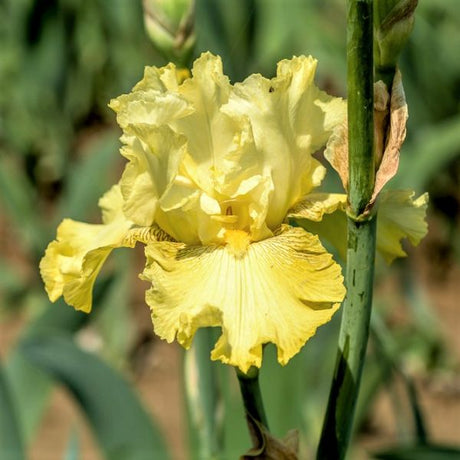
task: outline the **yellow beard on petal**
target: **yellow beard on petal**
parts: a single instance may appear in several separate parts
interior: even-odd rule
[[[249,245],[251,241],[250,235],[246,232],[241,230],[227,230],[224,238],[226,245],[227,250],[238,259],[242,258],[247,252]]]

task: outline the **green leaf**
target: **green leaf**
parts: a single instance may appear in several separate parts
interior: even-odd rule
[[[386,451],[374,454],[374,458],[384,460],[458,460],[460,457],[460,449],[452,447],[437,445],[419,445],[417,446],[399,447]]]
[[[392,181],[392,188],[413,188],[419,191],[425,189],[429,181],[438,174],[453,160],[459,156],[458,146],[460,145],[460,114],[447,120],[434,125],[418,128],[417,135],[413,142],[404,147],[401,157],[401,161],[399,174]]]
[[[234,0],[230,2],[216,2],[212,0],[203,0],[196,3],[196,16],[195,27],[198,32],[196,50],[208,50],[221,56],[225,66],[225,72],[233,80],[240,81],[246,77],[256,58],[253,54],[254,48],[256,17],[257,13],[256,2],[252,0]]]
[[[115,163],[121,157],[117,154],[118,146],[118,133],[111,130],[96,138],[98,139],[90,143],[81,153],[83,158],[81,162],[71,169],[71,174],[69,174],[67,186],[61,203],[59,215],[72,217],[73,219],[82,220],[88,216],[89,211],[96,208],[99,197],[109,188],[110,180],[110,172]]]
[[[38,218],[36,203],[37,199],[29,180],[27,178],[25,172],[18,167],[14,162],[7,158],[0,158],[0,203],[10,219],[16,226],[21,239],[25,242],[25,247],[31,247],[36,250],[41,249],[43,245],[43,227]]]
[[[47,375],[39,371],[36,366],[25,357],[21,351],[20,347],[15,347],[9,355],[5,369],[11,384],[11,389],[21,423],[22,436],[27,443],[32,438],[46,408],[52,388],[52,381]],[[21,341],[34,336],[47,335],[58,333],[66,333],[71,334],[77,331],[94,317],[76,310],[66,305],[61,299],[54,304],[48,306],[43,313],[29,325]],[[112,285],[113,277],[108,277],[98,281],[95,287],[93,313],[101,305]],[[42,300],[46,304],[50,304],[44,294]]]
[[[18,420],[13,401],[11,397],[8,383],[2,367],[0,367],[0,458],[3,460],[20,460],[24,459],[24,452]]]
[[[0,311],[9,309],[13,309],[17,307],[16,302],[13,301],[25,293],[29,286],[26,280],[20,271],[17,266],[5,260],[0,260],[0,290],[4,296],[3,305],[0,306]]]
[[[272,434],[279,438],[284,437],[291,429],[300,428],[306,444],[312,446],[316,443],[320,434],[331,378],[333,372],[336,353],[336,339],[340,322],[340,316],[338,313],[326,327],[319,328],[315,336],[287,365],[282,367],[277,361],[275,347],[267,345],[264,351],[264,364],[261,370],[261,389]]]
[[[10,354],[7,361],[6,372],[11,383],[11,392],[17,408],[22,436],[26,443],[31,440],[37,428],[48,403],[52,387],[52,383],[49,377],[41,372],[25,358],[16,346]]]
[[[93,307],[91,315],[74,309],[66,304],[62,298],[47,308],[35,321],[31,323],[26,333],[26,336],[39,335],[56,332],[66,332],[70,334],[75,333],[89,321],[100,308],[111,291],[114,287],[115,275],[110,274],[104,277],[100,277],[95,284],[93,296]],[[44,301],[49,303],[48,299],[44,297]]]
[[[117,269],[110,287],[103,299],[98,304],[98,310],[97,314],[94,318],[93,324],[101,338],[104,345],[102,352],[103,358],[115,368],[120,369],[126,362],[126,358],[131,349],[133,336],[135,334],[134,325],[131,316],[131,312],[129,308],[129,297],[131,290],[132,259],[133,253],[127,248],[123,248],[111,253],[112,263]]]
[[[222,449],[223,425],[222,414],[219,409],[222,403],[218,382],[219,364],[210,360],[210,353],[216,340],[215,330],[211,328],[205,328],[197,331],[191,348],[184,356],[184,383],[188,406],[189,423],[191,443],[192,458],[217,458]]]
[[[79,349],[70,338],[55,335],[44,337],[36,337],[29,340],[20,347],[26,357],[65,386],[73,395],[86,415],[103,450],[109,460],[150,460],[156,458],[163,460],[168,458],[163,439],[142,407],[140,402],[126,381],[97,357]]]

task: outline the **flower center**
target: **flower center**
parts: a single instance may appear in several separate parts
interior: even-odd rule
[[[226,230],[224,238],[227,250],[233,255],[237,258],[242,258],[246,253],[248,248],[251,241],[250,235],[246,232],[241,230]]]

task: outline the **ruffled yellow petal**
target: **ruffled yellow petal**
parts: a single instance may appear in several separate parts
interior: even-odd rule
[[[193,111],[193,109],[184,98],[177,94],[171,93],[163,94],[153,90],[147,91],[139,91],[120,96],[116,99],[112,100],[109,105],[117,114],[117,121],[120,127],[124,128],[131,124],[148,124],[154,126],[160,126],[178,118],[184,117]]]
[[[304,195],[320,184],[325,174],[325,168],[311,155],[318,149],[325,144],[335,125],[345,117],[346,103],[338,98],[334,98],[319,90],[313,83],[317,63],[315,59],[305,56],[282,61],[278,65],[277,76],[271,80],[258,75],[252,75],[243,82],[235,84],[228,103],[223,109],[231,117],[249,119],[251,124],[257,150],[265,166],[265,170],[270,170],[274,185],[266,220],[269,228],[276,228],[284,218],[288,209]]]
[[[179,88],[180,93],[195,110],[185,119],[179,119],[174,123],[174,127],[177,131],[186,136],[190,152],[196,164],[200,166],[196,179],[203,189],[209,192],[211,176],[208,168],[213,165],[215,158],[221,157],[231,144],[233,134],[227,125],[227,118],[219,109],[227,102],[231,87],[228,77],[223,74],[223,68],[221,58],[208,53],[204,53],[194,63],[192,70],[192,78],[186,80]]]
[[[425,220],[428,198],[428,194],[424,194],[414,200],[415,192],[408,190],[399,191],[389,190],[381,193],[378,203],[377,222],[377,252],[390,264],[396,257],[406,257],[406,253],[402,248],[401,243],[402,239],[408,238],[412,245],[416,246],[427,233],[427,224]],[[335,247],[341,257],[345,260],[347,247],[346,240],[347,234],[346,211],[346,195],[317,193],[310,195],[293,207],[288,215],[289,222],[300,226],[309,232],[316,234],[322,239],[326,240]]]
[[[141,81],[137,83],[133,89],[137,91],[148,90],[154,89],[161,92],[173,91],[172,92],[177,91],[179,86],[186,78],[190,77],[188,69],[177,69],[175,65],[170,63],[165,66],[160,68],[154,67],[145,67],[144,72],[144,77]]]
[[[264,164],[255,147],[251,125],[246,118],[233,119],[226,114],[222,108],[227,102],[232,89],[227,77],[223,73],[221,59],[205,52],[194,64],[191,77],[178,90],[195,108],[195,112],[188,117],[178,120],[172,124],[173,128],[187,137],[188,153],[181,166],[182,176],[161,199],[161,209],[165,213],[158,217],[158,223],[179,240],[190,244],[200,242],[205,244],[222,242],[226,228],[236,228],[251,232],[254,239],[260,239],[271,235],[265,222],[269,201],[269,196],[273,188],[270,172],[264,170]],[[187,199],[182,200],[181,195],[185,190]],[[187,228],[189,233],[184,234]]]
[[[227,246],[191,246],[180,243],[162,243],[146,245],[147,265],[142,277],[152,283],[152,288],[146,293],[146,301],[151,306],[154,331],[169,342],[176,340],[188,349],[198,327],[219,326],[222,330],[222,334],[212,352],[211,358],[239,367],[244,373],[252,365],[260,367],[262,359],[262,345],[271,342],[278,347],[278,359],[281,364],[286,364],[315,332],[317,327],[329,321],[343,299],[345,292],[340,268],[320,244],[318,238],[301,229],[284,226],[276,236],[249,244],[249,239],[241,236],[244,232],[229,236]]]
[[[221,221],[213,220],[213,218],[221,215],[221,209],[211,206],[211,203],[216,204],[212,197],[196,189],[195,185],[186,178],[182,176],[172,184],[171,188],[165,193],[160,202],[160,208],[157,214],[156,221],[163,229],[175,239],[190,244],[198,244],[202,243],[206,244],[223,238],[223,230]]]
[[[122,210],[123,204],[123,199],[120,186],[118,183],[109,189],[98,201],[98,205],[101,210],[102,214],[102,221],[104,224],[108,224],[117,220],[125,218]]]
[[[106,259],[114,247],[120,247],[132,224],[128,221],[115,221],[110,224],[93,225],[74,221],[66,218],[58,227],[56,240],[50,243],[40,264],[40,270],[49,298],[53,302],[63,295],[65,301],[75,309],[90,312],[92,303],[92,289],[96,278]]]
[[[133,224],[124,218],[122,211],[122,198],[120,188],[117,184],[109,190],[100,200],[99,204],[102,209],[102,213],[104,224],[93,225],[66,219],[58,227],[56,240],[50,243],[40,263],[40,272],[45,284],[45,288],[51,301],[55,301],[62,295],[67,303],[79,310],[87,312],[91,311],[93,284],[103,264],[113,248],[119,246]]]
[[[131,161],[125,167],[120,184],[124,201],[123,212],[128,219],[141,226],[149,226],[153,224],[158,207],[160,198],[171,186],[179,172],[179,166],[186,152],[186,141],[184,137],[175,133],[169,126],[154,127],[146,125],[139,124],[128,127],[128,131],[135,136],[131,145],[125,146],[122,150],[123,155]]]
[[[313,81],[317,65],[317,60],[310,56],[300,56],[289,60],[285,59],[278,63],[276,82],[283,89],[287,84],[287,92],[284,103],[288,108],[288,115],[294,129],[301,137],[298,141],[304,148],[308,142],[310,149],[314,152],[325,144],[336,125],[344,119],[346,114],[346,102],[341,98],[337,98],[329,95],[315,86]]]
[[[104,224],[95,225],[66,219],[59,225],[56,240],[50,243],[40,263],[40,272],[45,284],[45,288],[51,301],[55,301],[62,295],[65,301],[75,309],[90,312],[92,303],[92,291],[95,280],[112,249],[123,246],[133,248],[137,241],[147,242],[168,239],[167,235],[156,226],[143,228],[135,227],[132,221],[127,220],[122,211],[123,201],[119,185],[115,185],[103,196],[99,203],[102,210]]]
[[[337,210],[346,211],[347,198],[346,194],[312,193],[305,197],[289,210],[287,217],[290,219],[295,218],[303,218],[317,222],[322,221],[325,214],[331,214]]]
[[[425,219],[428,202],[428,194],[426,193],[414,200],[415,192],[406,190],[401,191],[392,191],[382,192],[380,196],[378,211],[377,234],[377,249],[389,264],[397,257],[404,257],[407,255],[401,245],[401,239],[408,238],[412,245],[416,246],[427,233],[428,227]]]
[[[295,224],[320,237],[322,241],[328,241],[335,249],[342,260],[346,260],[347,242],[347,228],[346,213],[347,195],[343,194],[312,193],[308,195],[291,209],[287,217],[289,223]]]
[[[135,124],[146,124],[156,126],[163,125],[192,113],[194,110],[187,100],[177,92],[179,81],[176,69],[172,63],[167,66],[162,68],[150,67],[145,67],[144,77],[133,89],[129,94],[125,94],[111,100],[109,107],[113,109],[117,114],[117,121],[121,128],[125,129],[127,126]]]

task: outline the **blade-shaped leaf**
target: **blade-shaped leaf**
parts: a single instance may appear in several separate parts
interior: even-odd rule
[[[25,245],[37,250],[43,246],[43,227],[38,217],[36,202],[36,196],[32,187],[24,171],[15,163],[6,157],[2,157],[0,161],[0,202],[7,215],[15,225]]]
[[[24,452],[18,420],[12,398],[11,399],[8,383],[2,367],[0,367],[0,458],[4,460],[24,460]]]
[[[27,442],[32,438],[46,408],[52,387],[52,383],[49,376],[39,371],[34,364],[29,362],[18,346],[9,354],[5,368],[11,387],[12,394],[19,416],[23,439]],[[29,325],[22,340],[38,335],[45,335],[59,333],[72,333],[76,332],[95,316],[88,315],[67,306],[61,298],[54,305],[49,305],[39,317]],[[98,310],[111,289],[114,279],[112,275],[98,281],[95,287],[94,296],[94,306],[93,311]],[[48,299],[43,295],[41,302],[49,304]]]
[[[223,424],[222,414],[219,408],[222,402],[218,382],[219,364],[210,360],[209,356],[216,340],[215,331],[210,327],[197,331],[192,347],[184,356],[184,377],[185,390],[187,398],[192,450],[192,458],[216,458],[222,449]]]
[[[110,180],[110,171],[120,157],[117,153],[118,147],[118,139],[119,133],[111,130],[99,137],[88,145],[82,153],[83,159],[79,164],[72,168],[71,173],[68,178],[68,183],[60,207],[61,208],[60,215],[70,217],[77,220],[83,220],[88,216],[88,212],[95,209],[97,204],[98,198],[109,188]]]
[[[431,125],[424,129],[418,129],[418,134],[414,141],[406,146],[404,153],[401,157],[401,161],[399,173],[392,181],[392,188],[404,187],[419,190],[425,189],[429,181],[434,177],[454,159],[458,157],[458,147],[460,143],[460,116],[458,115],[445,121]],[[413,161],[415,157],[418,161]]]
[[[157,458],[162,460],[168,458],[163,439],[142,407],[140,402],[126,381],[97,357],[81,350],[68,337],[56,336],[38,337],[32,338],[22,345],[22,350],[25,356],[64,385],[73,395],[86,415],[103,450],[109,460],[149,460]]]

